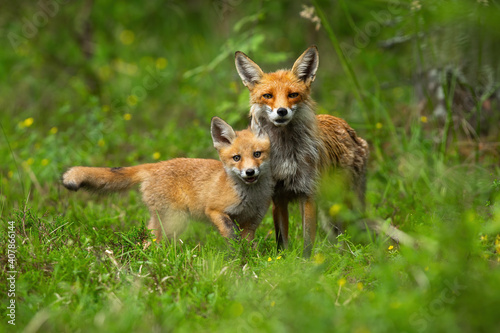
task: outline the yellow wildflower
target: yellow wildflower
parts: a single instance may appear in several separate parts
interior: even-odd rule
[[[41,165],[44,166],[48,165],[49,164],[49,160],[48,159],[44,159],[41,161]]]
[[[135,33],[129,30],[123,30],[120,34],[119,38],[123,45],[129,45],[133,43],[135,38]]]
[[[313,259],[314,263],[318,264],[322,264],[325,260],[325,256],[321,253],[316,253],[313,257]]]
[[[22,127],[29,127],[33,124],[34,120],[31,116],[30,118],[25,119],[22,123]]]
[[[331,206],[329,210],[329,215],[333,217],[335,216],[341,211],[342,207],[340,204],[336,203]]]
[[[272,306],[270,307],[274,307],[276,303],[275,301],[272,301],[270,305]]]
[[[428,121],[427,117],[426,116],[422,116],[421,115],[420,120],[422,123],[427,123]]]
[[[346,283],[347,282],[345,278],[342,278],[338,280],[338,285],[341,287],[343,287]]]
[[[359,282],[356,284],[357,289],[361,291],[362,289],[363,291],[364,285],[363,287],[363,283]]]
[[[154,158],[152,159],[158,160],[160,158],[161,154],[159,152],[155,152],[156,153],[153,153],[152,157]]]
[[[126,100],[128,105],[131,106],[135,106],[137,104],[138,100],[137,96],[133,95],[129,95]]]
[[[156,68],[159,69],[163,69],[167,67],[168,63],[167,59],[162,57],[161,57],[156,60]]]
[[[105,141],[102,139],[101,139],[97,142],[98,146],[103,147],[105,145]]]
[[[377,122],[375,126],[377,130],[378,129],[381,129],[383,127],[382,123],[378,122]]]
[[[267,261],[269,262],[272,261],[272,258],[270,257],[269,256]]]
[[[130,113],[126,113],[127,114],[124,114],[123,118],[125,118],[123,119],[127,121],[131,120],[132,116]]]
[[[58,132],[58,128],[56,127],[52,127],[49,132],[49,133],[54,135],[55,134]]]
[[[388,250],[392,250],[394,247],[395,246],[391,245],[388,247]]]
[[[278,260],[282,258],[282,256],[278,256],[276,259]]]

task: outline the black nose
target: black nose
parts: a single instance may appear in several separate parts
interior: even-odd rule
[[[278,115],[282,117],[286,116],[288,112],[287,109],[283,108],[279,108],[277,111]]]
[[[247,176],[251,176],[250,177],[254,175],[255,174],[255,170],[253,169],[247,169],[245,172]]]

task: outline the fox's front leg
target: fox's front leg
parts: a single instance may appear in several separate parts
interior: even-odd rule
[[[316,233],[316,206],[313,198],[305,198],[300,200],[300,207],[302,218],[303,231],[304,243],[304,249],[303,256],[306,258],[310,258],[315,239]]]
[[[224,237],[234,239],[236,238],[236,232],[239,228],[228,215],[220,211],[216,210],[208,210],[206,213],[209,218],[213,224],[217,227],[220,233]]]
[[[273,218],[275,229],[276,235],[277,247],[278,251],[288,248],[288,228],[289,224],[288,207],[288,201],[277,198],[273,198]]]

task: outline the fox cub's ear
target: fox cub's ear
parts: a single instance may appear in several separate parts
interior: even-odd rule
[[[310,84],[314,81],[319,62],[319,56],[318,51],[316,46],[311,46],[296,60],[292,68],[292,72],[301,80],[305,82],[306,84]]]
[[[223,147],[231,145],[236,137],[236,135],[232,127],[220,118],[218,117],[213,117],[211,121],[211,134],[215,148],[218,150]]]
[[[251,90],[255,84],[259,82],[263,75],[264,74],[260,67],[247,56],[243,52],[237,51],[235,54],[235,63],[237,71],[245,86],[246,86]]]
[[[252,114],[251,119],[251,123],[250,128],[252,132],[255,136],[259,138],[268,139],[268,135],[267,134],[261,126],[256,116]]]

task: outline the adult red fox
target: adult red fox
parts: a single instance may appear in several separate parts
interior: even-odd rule
[[[238,51],[235,55],[236,68],[244,84],[250,90],[251,117],[259,122],[263,129],[269,136],[271,144],[271,170],[276,182],[273,198],[273,214],[278,250],[288,245],[288,203],[298,200],[301,208],[304,237],[304,256],[310,256],[316,233],[316,210],[314,199],[318,179],[321,171],[329,167],[339,167],[347,170],[353,187],[364,206],[366,180],[366,165],[369,152],[367,143],[342,119],[329,115],[315,115],[315,104],[310,95],[310,87],[315,78],[319,61],[318,49],[312,45],[295,62],[291,70],[280,70],[270,73],[263,72],[259,66],[243,53]]]
[[[176,237],[184,228],[189,216],[199,219],[205,218],[212,222],[218,229],[222,236],[234,239],[236,230],[241,230],[241,237],[252,241],[255,232],[270,204],[274,184],[270,168],[270,144],[268,136],[254,123],[250,129],[236,132],[220,118],[214,117],[211,123],[211,134],[214,146],[218,152],[220,160],[179,158],[166,161],[129,167],[113,168],[85,167],[79,166],[71,168],[62,175],[62,182],[66,188],[76,191],[81,188],[97,192],[111,192],[127,190],[137,184],[141,184],[140,188],[143,200],[149,209],[151,217],[148,226],[154,233],[154,237],[159,241],[163,235],[169,238]]]

